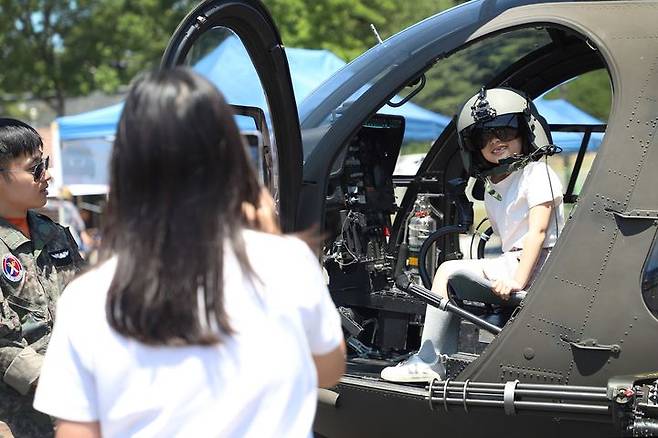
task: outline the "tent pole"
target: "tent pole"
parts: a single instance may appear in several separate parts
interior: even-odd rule
[[[63,169],[61,157],[61,144],[59,132],[59,125],[54,120],[50,126],[52,137],[51,151],[52,157],[51,161],[52,165],[50,171],[54,181],[53,188],[55,196],[59,196],[60,190],[63,185]]]

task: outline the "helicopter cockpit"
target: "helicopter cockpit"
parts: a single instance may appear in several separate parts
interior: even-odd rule
[[[484,190],[481,181],[469,180],[459,159],[454,123],[449,123],[430,145],[406,139],[405,118],[391,113],[391,105],[385,105],[364,123],[335,158],[329,175],[325,209],[325,243],[321,260],[329,279],[329,288],[340,313],[350,352],[348,369],[353,373],[377,375],[381,368],[399,361],[419,348],[426,304],[441,306],[437,299],[413,287],[402,287],[396,279],[404,275],[411,284],[429,289],[436,268],[446,260],[484,257],[497,252],[495,238],[486,224],[482,204]],[[558,97],[566,85],[572,87],[580,82],[591,83],[593,78],[609,90],[607,73],[585,41],[566,31],[547,28],[518,29],[479,41],[439,60],[423,74],[423,80],[410,80],[411,89],[398,91],[400,97],[431,108],[454,113],[463,96],[483,84],[494,83],[518,87],[537,97],[549,92],[548,97]],[[484,351],[508,320],[520,310],[526,291],[520,291],[509,302],[497,304],[452,300],[449,304],[475,317],[463,316],[459,328],[458,353],[450,356],[447,363],[448,377],[455,377]],[[549,158],[562,175],[565,190],[562,195],[566,205],[573,206],[606,128],[606,124],[591,117],[585,123],[572,119],[568,123],[548,117],[551,130],[568,153]],[[564,60],[579,56],[588,62],[568,74],[546,75],[540,84],[534,74],[543,68],[542,63],[554,61],[559,50],[569,54]],[[479,66],[470,79],[471,88],[459,93],[444,92],[448,103],[443,102],[436,88],[451,89],[444,81],[460,69],[468,69],[470,64]],[[415,175],[395,173],[396,166],[409,154],[427,154]],[[520,71],[518,65],[529,65]]]
[[[230,68],[212,69],[222,75],[218,88],[254,91],[247,96],[227,94],[229,103],[262,109],[246,129],[259,132],[248,137],[263,182],[273,193],[284,233],[319,228],[324,240],[320,257],[333,300],[338,307],[348,347],[348,373],[335,388],[320,391],[314,431],[318,436],[404,436],[412,427],[418,435],[443,434],[487,437],[499,432],[511,436],[596,436],[652,434],[658,430],[655,333],[658,329],[656,202],[656,112],[655,1],[585,2],[539,2],[535,0],[472,0],[443,11],[375,44],[371,49],[325,78],[318,87],[297,95],[281,37],[265,7],[258,1],[205,0],[178,27],[164,55],[162,65],[214,66],[219,46],[236,49],[250,60],[250,70],[234,74]],[[433,304],[461,314],[458,352],[448,357],[446,379],[423,386],[380,380],[380,370],[403,360],[420,347],[427,305],[434,299],[426,290],[434,271],[447,261],[495,255],[498,244],[487,228],[477,186],[468,179],[459,149],[455,123],[450,121],[460,105],[483,86],[521,89],[541,110],[562,153],[547,158],[561,178],[567,222],[540,273],[518,305],[503,309],[474,304],[471,308],[448,301]],[[564,103],[565,96],[596,117],[577,118],[578,109]],[[232,58],[222,58],[222,66],[233,65]],[[501,319],[492,325],[491,314]]]

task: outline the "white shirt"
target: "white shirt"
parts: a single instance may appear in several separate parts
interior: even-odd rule
[[[225,307],[235,334],[217,346],[151,347],[120,335],[109,326],[105,316],[106,295],[116,268],[116,257],[70,283],[58,304],[58,316],[44,363],[34,403],[35,408],[52,416],[72,421],[100,421],[103,437],[310,437],[317,401],[317,377],[312,355],[326,354],[337,348],[342,339],[339,316],[330,297],[317,260],[306,244],[295,238],[245,231],[244,236],[248,257],[254,270],[262,282],[246,281],[232,252],[226,252],[224,275]]]
[[[497,201],[490,193],[485,193],[485,208],[494,232],[501,238],[503,253],[515,248],[523,249],[524,239],[529,230],[529,212],[532,207],[554,200],[554,207],[549,223],[543,247],[548,248],[553,247],[557,239],[558,233],[554,216],[557,212],[558,223],[560,230],[564,224],[564,211],[562,199],[563,188],[559,178],[551,168],[543,161],[529,163],[523,168],[512,173],[498,183],[492,185],[496,192],[501,195],[502,199]]]

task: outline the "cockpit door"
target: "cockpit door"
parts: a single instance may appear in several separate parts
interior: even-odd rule
[[[206,0],[189,13],[174,32],[162,59],[162,67],[187,65],[213,82],[223,93],[228,103],[234,106],[260,108],[265,118],[244,117],[244,113],[236,116],[239,128],[245,134],[246,142],[254,142],[254,136],[262,143],[257,149],[268,156],[257,157],[256,164],[268,163],[269,169],[258,173],[268,178],[262,182],[271,190],[277,204],[283,231],[295,231],[295,215],[302,176],[302,149],[298,116],[288,63],[279,33],[271,16],[259,0]]]

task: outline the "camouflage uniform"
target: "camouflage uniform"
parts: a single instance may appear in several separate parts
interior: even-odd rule
[[[0,420],[7,424],[16,437],[47,437],[53,434],[52,422],[48,416],[32,409],[33,396],[32,385],[38,378],[42,361],[50,336],[55,316],[56,302],[62,291],[84,263],[78,252],[78,248],[69,231],[45,216],[29,211],[27,216],[32,241],[0,217],[0,378]]]

